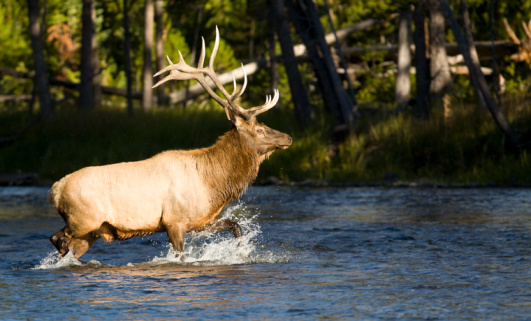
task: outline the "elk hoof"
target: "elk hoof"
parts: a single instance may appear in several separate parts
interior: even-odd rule
[[[58,241],[58,249],[61,254],[61,255],[65,256],[69,251],[70,250],[68,246],[71,240],[63,238],[59,238]]]
[[[241,226],[237,223],[234,223],[233,232],[233,233],[236,239],[237,238],[238,238],[242,236],[242,230]]]
[[[175,254],[175,258],[182,262],[184,262],[184,257],[185,259],[184,252],[178,252],[176,253]]]

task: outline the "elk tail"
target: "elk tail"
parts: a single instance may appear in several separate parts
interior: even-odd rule
[[[54,183],[51,188],[48,195],[47,200],[47,202],[54,206],[55,207],[57,207],[58,202],[65,184],[69,175],[67,175],[60,180]]]

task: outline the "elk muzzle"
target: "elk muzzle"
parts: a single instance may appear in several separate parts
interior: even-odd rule
[[[292,143],[292,139],[289,135],[282,133],[285,136],[282,142],[277,145],[277,149],[281,149],[283,150],[288,148]]]

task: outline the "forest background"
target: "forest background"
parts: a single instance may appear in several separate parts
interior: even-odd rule
[[[266,94],[279,87],[281,99],[277,107],[259,119],[269,126],[290,134],[295,142],[289,149],[276,152],[262,166],[258,182],[285,182],[370,184],[442,184],[531,185],[529,148],[531,112],[529,91],[531,84],[531,0],[511,1],[481,0],[358,1],[352,0],[185,1],[173,0],[32,0],[0,2],[0,140],[0,173],[8,173],[0,183],[13,184],[24,182],[26,173],[35,173],[45,180],[54,180],[82,167],[145,159],[163,150],[206,147],[230,127],[222,109],[189,82],[171,82],[152,91],[153,74],[165,66],[164,54],[177,61],[180,51],[187,62],[194,67],[203,35],[209,57],[217,25],[222,39],[215,63],[216,72],[241,76],[240,63],[244,63],[250,81],[241,103],[245,107],[262,104]]]

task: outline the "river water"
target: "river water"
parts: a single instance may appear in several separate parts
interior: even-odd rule
[[[99,240],[79,261],[71,257],[59,258],[47,237],[64,226],[63,221],[45,201],[47,188],[7,187],[0,190],[0,319],[26,320],[35,319],[55,320],[69,318],[80,320],[109,319],[137,320],[214,319],[262,320],[267,319],[335,319],[386,320],[390,319],[435,320],[531,320],[531,189],[336,188],[252,187],[240,201],[229,205],[222,215],[235,219],[242,225],[244,236],[236,242],[230,233],[188,235],[185,244],[186,257],[184,263],[174,259],[165,234],[152,235],[109,244]]]

